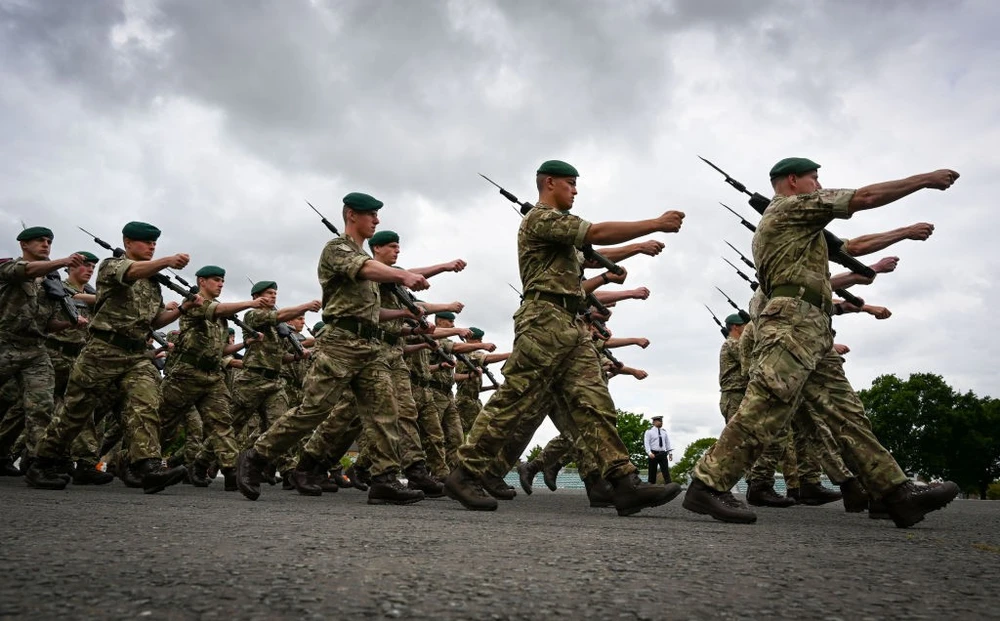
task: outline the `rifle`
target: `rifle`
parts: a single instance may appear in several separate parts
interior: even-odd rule
[[[618,370],[622,369],[625,365],[610,352],[608,351],[606,347],[602,347],[600,351],[602,355],[608,359],[613,365]]]
[[[731,266],[742,279],[749,283],[752,290],[756,291],[759,286],[759,283],[751,278],[740,270],[737,266],[724,257],[722,259]]]
[[[843,241],[824,228],[823,233],[828,246],[829,259],[839,264],[853,272],[869,278],[874,278],[876,274],[871,268],[863,264],[843,251]],[[737,190],[749,196],[749,205],[762,215],[771,201],[759,193],[749,191],[745,185],[734,179],[719,167],[699,155],[700,159],[724,176],[726,182]]]
[[[488,368],[487,364],[484,363],[479,366],[490,381],[494,390],[499,390],[499,384],[496,378]]]
[[[279,337],[286,339],[290,342],[295,353],[296,359],[301,359],[305,354],[304,348],[295,333],[287,323],[281,322],[276,325],[276,331]]]
[[[152,329],[149,334],[151,338],[165,350],[169,352],[169,343],[163,333]],[[165,359],[153,357],[152,360],[153,365],[160,371],[164,371],[166,364]]]
[[[415,297],[399,284],[391,283],[383,283],[390,286],[390,290],[395,298],[412,314],[419,317],[423,316],[423,310],[416,303]],[[454,361],[444,354],[436,340],[425,334],[419,334],[421,340],[430,346],[436,355],[454,366]],[[322,222],[330,232],[339,237],[340,233],[336,226],[332,223],[306,199],[306,204],[320,217]],[[429,327],[425,320],[404,320],[404,324],[416,329]]]
[[[79,314],[71,294],[65,287],[59,275],[58,271],[53,271],[45,275],[41,282],[42,289],[50,299],[58,300],[63,312],[75,327],[79,320]]]
[[[726,298],[728,302],[737,312],[742,319],[746,322],[750,322],[751,319],[748,313],[740,308],[729,296],[718,287],[714,287]]]
[[[251,334],[253,338],[258,338],[261,336],[259,332],[251,328],[235,315],[226,318],[232,321],[236,326]],[[171,275],[184,286],[188,288],[189,292],[193,295],[196,295],[199,290],[197,286],[193,285],[180,275],[175,272],[170,268],[167,268]]]
[[[834,292],[844,300],[849,303],[860,308],[864,303],[864,301],[843,288],[834,290]],[[741,223],[745,226],[752,232],[756,232],[756,226],[742,218],[739,214],[724,204],[720,203],[725,208],[741,219]],[[751,261],[745,257],[733,246],[729,242],[725,242],[738,253],[743,261],[749,266],[755,270],[755,266]],[[875,273],[868,266],[863,266],[872,276],[865,275],[869,277],[873,277]],[[863,273],[850,268],[854,273]]]
[[[740,256],[741,260],[745,265],[751,269],[756,270],[754,263],[741,253],[737,248],[727,241],[724,240],[724,244],[725,243]]]
[[[729,331],[727,327],[721,322],[710,308],[706,305],[703,306],[709,311],[715,322],[720,328],[724,338],[728,338]]]
[[[586,244],[582,249],[585,258],[598,264],[606,270],[617,275],[622,274],[624,270],[619,266],[594,249],[591,244]],[[520,206],[520,213],[523,218],[534,206],[526,201],[522,202],[515,196],[495,182],[479,172],[480,176],[499,189],[500,194],[512,202]]]

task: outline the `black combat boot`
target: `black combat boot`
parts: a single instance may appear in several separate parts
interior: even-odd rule
[[[645,508],[651,508],[665,504],[679,495],[681,488],[677,483],[670,483],[662,486],[643,483],[637,473],[633,472],[614,481],[613,503],[620,516],[627,516],[638,512]]]
[[[24,479],[29,486],[39,489],[54,490],[63,490],[69,483],[55,471],[55,460],[49,458],[37,457],[32,460]]]
[[[114,479],[114,475],[98,470],[96,464],[83,461],[77,463],[76,468],[73,474],[73,483],[76,485],[103,485],[111,483]]]
[[[60,458],[55,460],[54,464],[54,468],[57,475],[65,479],[68,483],[72,481],[75,469],[73,460],[67,457],[68,458]]]
[[[13,465],[14,460],[10,456],[5,458],[0,458],[0,476],[5,477],[19,477],[24,475],[19,469]]]
[[[167,458],[166,463],[167,468],[173,468],[184,465],[184,456],[180,453],[176,453]]]
[[[119,477],[127,488],[143,488],[142,476],[138,473],[136,468],[133,468],[133,465],[123,458],[119,463]]]
[[[800,484],[798,502],[808,506],[818,506],[838,501],[842,499],[842,495],[839,491],[835,491],[825,487],[820,483],[808,483],[804,482]]]
[[[506,484],[504,480],[498,476],[487,472],[481,479],[483,489],[490,495],[499,500],[511,500],[516,497],[516,491]]]
[[[748,488],[746,496],[748,504],[755,506],[761,506],[779,508],[786,508],[797,504],[795,500],[784,496],[778,495],[773,488],[773,483],[766,481],[753,481],[748,484]]]
[[[462,467],[456,467],[451,472],[445,482],[446,491],[449,496],[458,501],[467,509],[481,511],[492,511],[497,509],[498,505],[497,501],[486,493],[477,477],[467,471]]]
[[[758,517],[751,511],[728,490],[723,492],[709,487],[698,479],[693,479],[688,489],[683,502],[684,508],[696,513],[708,515],[720,521],[732,523],[754,523]]]
[[[395,472],[373,476],[367,503],[374,505],[388,504],[399,505],[408,505],[422,500],[426,497],[422,491],[407,489],[399,480]]]
[[[925,485],[917,485],[910,481],[906,481],[887,494],[882,499],[889,515],[898,528],[908,528],[923,520],[926,514],[943,508],[948,504],[959,494],[960,490],[956,483],[948,481],[939,484]]]
[[[301,495],[312,496],[320,496],[324,491],[321,486],[320,472],[322,468],[324,479],[325,477],[325,470],[318,461],[309,454],[303,451],[301,454],[295,467],[289,474],[289,480],[295,488]]]
[[[339,485],[336,479],[331,476],[324,466],[324,470],[318,474],[318,482],[320,487],[324,493],[337,493],[340,489]]]
[[[233,492],[238,491],[236,472],[236,467],[225,467],[221,469],[224,479],[224,491],[229,492]]]
[[[435,478],[431,476],[423,462],[416,462],[406,469],[404,473],[407,479],[407,487],[412,490],[417,490],[422,491],[427,498],[440,498],[444,496],[444,485]]]
[[[543,481],[548,488],[552,491],[557,491],[557,477],[559,472],[563,466],[562,462],[557,462],[547,467],[543,467],[541,470],[543,475]]]
[[[270,486],[274,486],[278,483],[279,477],[277,471],[276,465],[267,464],[269,465],[263,470],[262,474],[263,478],[263,482],[267,482]]]
[[[211,481],[208,477],[208,468],[206,464],[195,461],[188,471],[188,480],[194,487],[208,487]]]
[[[799,501],[799,488],[795,487],[786,487],[786,497],[791,499],[798,503]]]
[[[345,475],[350,481],[352,487],[363,492],[369,490],[370,476],[367,470],[352,465],[346,470]],[[365,479],[369,480],[367,483]]]
[[[187,475],[187,470],[183,465],[170,468],[166,467],[161,458],[148,458],[139,463],[137,470],[142,477],[143,492],[147,494],[153,494],[162,491],[167,487],[180,483]]]
[[[260,485],[264,480],[264,469],[268,467],[267,460],[258,454],[255,449],[251,448],[240,453],[237,463],[237,483],[239,491],[247,498],[251,500],[257,500],[260,495]]]
[[[614,507],[614,489],[609,482],[604,479],[598,474],[591,474],[586,476],[583,480],[591,508],[605,508]]]
[[[295,490],[295,487],[290,478],[293,470],[286,470],[281,473],[282,484],[281,489],[287,491]]]
[[[531,495],[533,490],[532,488],[534,479],[537,473],[541,471],[541,464],[536,459],[529,462],[519,462],[516,467],[518,472],[519,482],[526,495]]]
[[[845,511],[849,513],[860,513],[866,511],[869,506],[869,497],[866,491],[859,481],[855,478],[850,478],[839,485],[841,492]]]
[[[352,488],[353,485],[349,477],[344,474],[343,467],[339,463],[336,467],[330,470],[330,476],[339,488],[344,489]]]

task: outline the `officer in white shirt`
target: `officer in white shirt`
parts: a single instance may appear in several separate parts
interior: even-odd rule
[[[644,446],[649,459],[648,480],[649,484],[656,484],[657,468],[662,470],[665,483],[671,483],[669,463],[672,459],[672,447],[667,432],[662,429],[663,416],[654,416],[652,419],[653,427],[645,432],[644,439]]]

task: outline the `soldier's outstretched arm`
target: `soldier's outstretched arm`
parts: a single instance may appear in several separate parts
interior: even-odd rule
[[[843,249],[848,254],[855,257],[864,256],[884,249],[898,242],[909,239],[921,241],[927,240],[933,233],[935,226],[930,223],[922,222],[888,231],[860,236],[846,240]]]
[[[863,187],[856,190],[848,206],[849,215],[859,211],[877,208],[899,200],[921,189],[932,189],[945,190],[952,186],[960,175],[955,171],[948,169],[941,169],[935,171],[916,175],[902,179],[884,182]]]
[[[24,277],[27,279],[44,276],[49,273],[64,267],[77,267],[83,264],[85,259],[82,255],[74,254],[62,259],[46,261],[31,261],[26,264],[24,270]]]
[[[622,246],[596,248],[600,253],[613,262],[617,263],[624,260],[640,254],[651,256],[656,256],[661,253],[665,247],[664,243],[657,240],[646,240],[646,241],[629,244]],[[597,265],[590,265],[588,264],[584,267],[590,267],[597,268]]]
[[[215,308],[214,315],[218,317],[230,317],[245,310],[267,308],[268,303],[265,297],[258,297],[257,299],[238,302],[224,303],[219,303]]]
[[[601,303],[607,305],[612,305],[619,301],[634,299],[644,300],[648,298],[649,294],[649,290],[645,287],[641,287],[636,289],[613,291],[595,291],[594,294]]]
[[[296,306],[282,308],[277,311],[277,316],[276,321],[279,323],[291,320],[302,315],[307,312],[317,312],[321,310],[322,306],[320,300],[313,300]]]
[[[663,213],[658,218],[636,221],[614,221],[595,223],[590,226],[585,237],[585,243],[601,245],[616,244],[627,242],[643,236],[658,232],[675,233],[680,230],[684,216],[683,212],[671,210]]]
[[[431,266],[416,268],[407,268],[408,271],[422,276],[425,278],[429,278],[445,272],[459,272],[463,270],[468,266],[466,261],[459,259]]]
[[[156,259],[145,261],[138,261],[131,264],[126,271],[124,275],[124,280],[130,282],[146,278],[150,278],[166,268],[177,269],[182,269],[189,263],[190,259],[189,255],[183,253],[179,253]]]

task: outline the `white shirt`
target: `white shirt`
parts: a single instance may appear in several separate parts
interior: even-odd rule
[[[644,446],[647,454],[657,451],[672,451],[672,447],[667,432],[661,427],[656,427],[655,424],[653,428],[646,430],[644,437]]]

